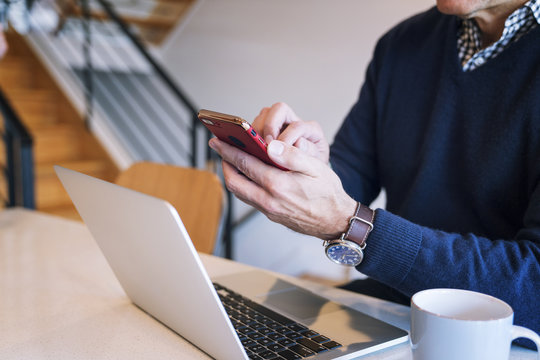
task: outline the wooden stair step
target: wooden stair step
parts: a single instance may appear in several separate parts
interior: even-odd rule
[[[13,29],[8,29],[4,34],[8,43],[9,48],[6,56],[22,56],[24,57],[33,56],[33,52],[29,46],[26,42],[22,41],[22,36]]]
[[[58,92],[45,89],[12,89],[6,91],[8,97],[12,105],[24,124],[30,128],[49,126],[59,122],[60,118],[58,104],[56,100],[58,96]]]
[[[80,219],[70,199],[53,170],[53,163],[103,179],[109,180],[118,173],[116,167],[96,140],[86,129],[78,112],[64,94],[28,45],[23,37],[15,33],[7,32],[10,49],[6,55],[0,62],[0,86],[17,113],[32,135],[34,142],[33,153],[34,157],[36,206],[39,210],[74,219]],[[6,163],[3,145],[0,150],[0,162]],[[5,184],[0,181],[0,195]]]
[[[37,79],[34,72],[32,70],[32,66],[26,65],[28,60],[22,57],[11,57],[7,56],[0,61],[0,83],[3,89],[18,89],[31,88],[38,85]]]
[[[27,108],[24,110],[18,109],[14,104],[13,106],[20,120],[26,127],[31,133],[34,132],[39,131],[39,129],[46,128],[58,124],[62,121],[62,117],[56,112],[51,112],[39,114],[32,111]]]
[[[109,165],[104,160],[79,160],[75,161],[67,161],[55,163],[43,164],[38,164],[35,171],[36,187],[36,205],[39,210],[52,209],[59,207],[65,207],[71,204],[71,200],[56,175],[54,171],[53,165],[58,165],[87,174],[99,178],[106,178],[109,170]]]
[[[74,126],[61,124],[56,126],[47,127],[31,130],[34,141],[34,158],[36,163],[48,163],[56,161],[61,161],[76,160],[82,153],[82,143],[84,135]]]

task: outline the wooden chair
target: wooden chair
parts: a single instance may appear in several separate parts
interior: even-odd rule
[[[140,162],[134,164],[118,176],[116,183],[122,186],[166,200],[177,210],[196,248],[200,252],[211,254],[214,249],[223,210],[224,194],[222,185],[218,177],[212,172],[190,168],[147,162]]]

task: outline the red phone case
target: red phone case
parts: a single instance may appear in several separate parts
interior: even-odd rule
[[[264,162],[284,170],[288,170],[273,162],[267,154],[267,145],[263,138],[254,130],[248,122],[238,117],[206,110],[200,110],[198,117],[206,127],[210,131],[221,140],[242,150],[258,158]]]

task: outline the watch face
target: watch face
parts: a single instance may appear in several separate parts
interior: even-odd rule
[[[326,253],[328,258],[334,262],[342,265],[353,266],[360,264],[363,258],[363,253],[361,249],[355,244],[351,245],[347,243],[349,242],[339,241],[338,242],[329,244],[326,248]]]

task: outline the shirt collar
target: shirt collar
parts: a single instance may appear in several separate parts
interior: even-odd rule
[[[517,9],[507,18],[505,22],[505,26],[502,37],[504,37],[507,32],[514,27],[515,21],[516,23],[515,17],[519,16],[519,14],[528,11],[532,12],[532,16],[537,23],[540,24],[540,0],[530,0],[524,4],[524,5]],[[477,49],[474,51],[480,50],[481,46],[480,30],[474,19],[466,19],[461,21],[461,32],[467,34],[469,44],[475,46],[473,47]]]
[[[540,1],[538,0],[529,0],[524,6],[528,7],[531,11],[537,23],[540,24]]]

